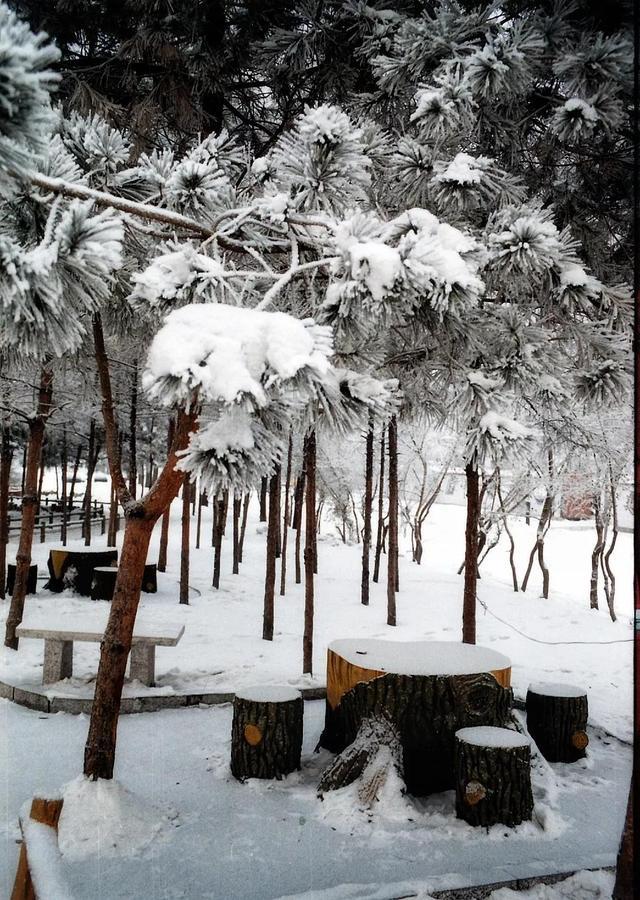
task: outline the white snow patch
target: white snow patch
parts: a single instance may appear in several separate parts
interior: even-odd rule
[[[531,429],[512,419],[499,414],[496,411],[490,410],[482,416],[479,423],[480,432],[488,432],[492,438],[499,441],[512,440],[531,438],[535,436],[535,432]]]
[[[492,892],[488,900],[599,900],[609,900],[612,894],[615,878],[614,873],[605,871],[591,871],[587,870],[576,873],[565,880],[551,884],[539,884],[525,890],[517,891],[507,888],[502,888]]]
[[[349,251],[352,275],[357,280],[363,281],[374,299],[379,301],[383,299],[393,286],[402,273],[402,263],[398,250],[383,243],[374,241],[354,242],[349,247]]]
[[[498,652],[481,646],[451,641],[394,641],[370,639],[343,639],[330,642],[328,648],[351,663],[363,668],[403,675],[456,675],[482,673],[508,668],[512,665],[509,658]]]
[[[301,698],[301,692],[290,687],[275,685],[257,685],[243,688],[236,692],[236,696],[240,699],[252,702],[288,702]]]
[[[589,277],[583,268],[576,264],[570,264],[561,268],[560,275],[560,284],[567,286],[586,286],[588,282]]]
[[[528,690],[536,694],[543,696],[554,696],[568,698],[585,696],[587,692],[585,689],[575,685],[559,683],[541,683],[540,682],[530,684]]]
[[[56,830],[27,816],[23,821],[23,831],[28,850],[29,869],[38,900],[73,900],[72,894],[65,880],[61,865],[61,858]]]
[[[530,739],[514,730],[492,726],[478,726],[460,729],[456,733],[456,737],[465,743],[480,746],[496,748],[512,748],[530,746]]]
[[[571,98],[564,103],[564,109],[568,112],[579,112],[584,119],[592,123],[596,123],[599,117],[595,108],[587,102],[579,98]]]

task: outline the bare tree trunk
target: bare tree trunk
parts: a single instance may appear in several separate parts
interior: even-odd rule
[[[37,498],[36,513],[39,514],[42,501],[42,496],[43,482],[45,470],[45,463],[44,459],[43,452],[41,452],[41,458],[37,491]],[[43,441],[43,451],[46,444],[46,437]]]
[[[9,520],[8,516],[10,472],[13,454],[9,439],[9,428],[3,423],[2,432],[2,446],[0,452],[0,599],[4,599],[6,594],[6,553],[9,530]]]
[[[305,536],[304,561],[305,579],[304,631],[303,636],[303,673],[312,674],[313,664],[313,632],[314,610],[314,547],[316,532],[316,439],[315,431],[311,430],[307,436],[305,448],[306,469]]]
[[[216,498],[215,505],[215,531],[214,554],[214,571],[212,584],[214,588],[219,589],[220,580],[221,558],[222,539],[226,529],[226,523],[228,503],[228,491],[225,490],[221,498]]]
[[[475,459],[465,465],[465,471],[467,486],[467,510],[465,540],[465,554],[463,608],[462,639],[464,643],[476,644],[476,602],[477,580],[478,540],[478,528],[480,512],[479,493],[479,475]]]
[[[203,491],[199,490],[197,493],[198,497],[197,512],[196,539],[196,549],[200,548],[201,529],[202,519]],[[194,495],[196,493],[194,490]]]
[[[277,533],[279,522],[279,466],[271,477],[269,483],[269,496],[268,519],[266,550],[266,565],[263,619],[263,639],[272,641],[274,629],[274,602],[276,571]]]
[[[53,373],[46,362],[41,371],[36,414],[29,422],[29,435],[25,479],[25,490],[22,500],[22,518],[18,550],[16,556],[16,572],[12,599],[6,622],[5,646],[17,650],[19,642],[15,632],[22,619],[27,588],[37,504],[37,482],[47,419],[52,411],[53,383]]]
[[[361,604],[369,605],[370,594],[369,587],[370,569],[371,525],[373,494],[373,466],[374,444],[374,427],[373,414],[370,413],[366,439],[365,460],[365,480],[363,542],[361,593]]]
[[[25,492],[26,473],[27,463],[27,452],[28,442],[26,442],[23,451],[22,465],[21,488],[21,496],[23,496]]]
[[[157,569],[161,572],[165,572],[167,563],[168,542],[171,504],[169,503],[164,511],[162,516],[159,555]],[[173,417],[170,417],[168,427],[168,453],[172,445],[175,434],[175,421]]]
[[[262,477],[259,495],[259,522],[267,522],[267,504],[268,482],[268,478]]]
[[[290,513],[290,496],[293,438],[292,432],[290,430],[288,442],[287,459],[285,482],[285,498],[284,513],[282,527],[282,544],[280,588],[280,595],[284,597],[286,588],[286,570],[288,529]]]
[[[503,520],[505,531],[509,539],[510,543],[509,559],[512,577],[514,592],[518,592],[518,585],[517,574],[515,564],[515,542],[512,533],[509,528],[507,518],[507,512],[504,505],[504,500],[501,488],[500,475],[498,472],[497,493]]]
[[[526,572],[521,587],[521,591],[526,591],[534,560],[537,554],[540,566],[543,576],[543,595],[547,600],[549,593],[549,573],[544,560],[544,539],[548,525],[550,521],[552,501],[550,494],[547,494],[542,508],[537,530],[536,541],[530,555]]]
[[[295,555],[295,580],[296,584],[300,584],[302,579],[301,572],[301,560],[300,556],[301,544],[302,518],[303,504],[306,485],[307,438],[306,435],[303,439],[302,456],[302,466],[301,471],[296,483],[294,515],[294,519],[293,526],[296,530]]]
[[[137,383],[138,373],[136,360],[133,365],[132,379],[131,384],[130,407],[129,440],[129,490],[131,495],[135,500],[136,494],[137,463]]]
[[[82,455],[82,442],[77,446],[77,450],[72,473],[71,485],[69,495],[69,510],[73,509],[74,496],[78,470]]]
[[[243,505],[242,518],[238,549],[238,562],[241,564],[243,560],[243,549],[247,523],[249,503],[250,503],[250,491],[245,494]]]
[[[398,481],[397,460],[397,421],[394,415],[389,422],[388,431],[389,469],[388,501],[389,505],[389,551],[387,569],[387,625],[396,626],[396,595],[398,580]]]
[[[282,541],[280,515],[281,517],[281,465],[276,466],[277,486],[277,492],[275,496],[275,551],[276,559],[280,558],[281,554]],[[268,502],[271,503],[271,494]]]
[[[618,521],[617,502],[614,478],[612,470],[610,465],[609,470],[609,478],[610,498],[612,514],[612,538],[608,549],[602,558],[609,580],[609,589],[607,595],[607,602],[610,616],[612,621],[616,621],[615,604],[615,598],[616,580],[610,564],[610,558],[614,550],[617,541],[618,531]]]
[[[182,489],[182,507],[181,530],[181,560],[179,600],[180,604],[188,604],[189,585],[190,521],[189,509],[191,496],[191,482],[188,474],[184,479]]]
[[[66,430],[66,426],[63,426],[63,433],[61,457],[61,477],[62,485],[61,508],[61,544],[66,547],[67,539],[67,481],[68,459]]]
[[[232,574],[239,574],[240,550],[240,544],[239,529],[242,499],[240,495],[234,493],[233,500],[233,508],[232,512],[233,520],[233,549]]]
[[[382,427],[380,445],[380,469],[379,482],[377,536],[374,563],[373,582],[377,583],[379,579],[380,566],[380,562],[384,538],[384,518],[383,514],[384,494],[385,451],[385,427],[383,423]]]
[[[592,552],[591,561],[590,594],[590,608],[598,610],[598,568],[604,545],[604,525],[602,513],[602,506],[600,496],[594,499],[594,511],[596,534],[596,543]]]
[[[95,421],[92,417],[90,424],[90,428],[87,461],[87,476],[85,492],[83,503],[84,508],[83,535],[86,546],[90,546],[91,540],[91,512],[92,484],[96,438],[95,429],[96,431]]]

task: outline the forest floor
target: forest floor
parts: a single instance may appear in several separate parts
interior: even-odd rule
[[[621,533],[612,560],[617,576],[617,623],[611,621],[603,598],[601,610],[589,610],[590,555],[594,540],[593,523],[555,520],[548,535],[546,554],[551,574],[551,598],[540,598],[541,574],[535,570],[527,594],[512,592],[506,541],[488,555],[479,585],[478,643],[510,656],[515,695],[522,698],[530,681],[563,681],[585,686],[589,697],[591,742],[586,760],[572,766],[554,765],[535,774],[536,819],[515,829],[473,829],[455,818],[451,791],[418,801],[400,795],[392,785],[372,814],[359,812],[348,789],[318,801],[314,788],[330,754],[313,752],[323,725],[323,701],[305,702],[303,769],[280,782],[236,782],[228,772],[231,705],[124,716],[120,721],[115,783],[100,789],[77,780],[88,722],[87,716],[46,715],[0,700],[0,894],[7,897],[16,867],[19,807],[38,790],[49,794],[67,784],[60,834],[65,872],[77,898],[211,898],[215,900],[272,900],[290,895],[312,900],[386,900],[401,896],[426,896],[429,891],[613,865],[621,832],[631,768],[632,702],[632,535]],[[319,545],[313,677],[301,676],[303,591],[293,583],[293,541],[289,545],[289,576],[286,597],[277,598],[274,642],[261,640],[264,581],[264,527],[256,522],[253,502],[240,575],[231,575],[230,547],[223,547],[221,590],[212,590],[211,507],[204,510],[201,550],[192,549],[190,605],[178,606],[179,504],[173,505],[168,572],[159,576],[159,592],[141,599],[147,618],[186,625],[178,647],[157,649],[157,693],[228,691],[251,684],[283,683],[300,686],[323,685],[327,643],[336,638],[362,636],[402,640],[460,640],[462,578],[455,574],[464,553],[464,509],[454,505],[435,505],[426,523],[424,565],[413,565],[407,546],[401,556],[397,628],[386,626],[386,584],[372,585],[370,607],[359,604],[360,548],[323,533]],[[42,641],[21,640],[20,651],[0,650],[0,679],[35,685],[41,679]],[[25,620],[37,613],[65,618],[94,607],[88,599],[40,590],[26,605]],[[56,687],[56,693],[90,693],[100,651],[97,645],[78,644],[74,656],[74,679]],[[513,519],[520,578],[535,537],[535,524]],[[44,574],[48,549],[58,543],[36,545],[34,556]],[[599,896],[578,885],[575,895],[556,892],[547,896]],[[157,559],[157,533],[148,560]],[[9,603],[0,603],[3,620]]]

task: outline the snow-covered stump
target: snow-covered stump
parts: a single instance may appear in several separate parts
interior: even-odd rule
[[[585,756],[588,739],[586,731],[588,715],[588,706],[587,693],[583,688],[572,685],[552,683],[539,683],[530,685],[526,697],[527,728],[543,756],[550,762],[574,762]]]
[[[112,601],[118,571],[118,567],[108,566],[99,566],[93,568],[93,573],[91,589],[91,599],[95,601],[100,600]],[[156,564],[145,564],[141,591],[148,593],[153,593],[157,592],[157,568]]]
[[[231,773],[239,780],[250,778],[278,779],[300,768],[303,728],[303,700],[299,691],[291,688],[278,686],[257,686],[244,689],[236,694],[234,702],[231,749]]]
[[[21,819],[20,823],[23,837],[11,900],[34,900],[38,897],[52,896],[61,897],[66,895],[61,889],[62,885],[58,869],[60,856],[58,848],[57,835],[58,824],[63,804],[63,799],[46,799],[34,796],[28,818]]]
[[[402,749],[402,766],[407,791],[415,796],[421,796],[455,787],[454,734],[460,728],[478,725],[504,725],[509,717],[512,700],[509,659],[501,654],[481,647],[451,642],[397,642],[374,640],[341,640],[332,643],[328,651],[326,725],[318,743],[338,754],[355,741],[364,720],[383,717],[391,721],[398,733]]]
[[[530,771],[530,742],[526,736],[509,729],[486,726],[459,729],[455,736],[456,796],[456,816],[475,826],[489,826],[499,823],[512,827],[532,818],[533,802]]]
[[[29,568],[26,594],[36,594],[37,590],[37,576],[38,568],[36,564],[32,564]],[[8,563],[7,570],[6,592],[8,596],[12,596],[15,583],[16,569],[16,565],[13,563]]]

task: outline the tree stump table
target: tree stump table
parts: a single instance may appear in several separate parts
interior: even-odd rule
[[[238,691],[235,696],[232,727],[231,772],[239,781],[250,777],[267,779],[274,778],[279,779],[300,767],[303,726],[303,700],[299,691],[288,687],[274,686],[255,686]]]
[[[499,823],[512,827],[532,818],[533,806],[530,773],[530,742],[528,738],[516,731],[498,727],[483,726],[460,729],[455,736],[456,798],[456,816],[475,826],[489,826]]]
[[[93,578],[93,571],[95,567],[105,567],[117,564],[118,554],[117,549],[105,550],[93,550],[86,548],[77,551],[63,548],[50,550],[47,564],[50,576],[45,588],[54,592],[61,592],[67,588],[71,588],[83,596],[91,596],[91,590]]]
[[[588,716],[588,703],[586,690],[573,685],[550,683],[530,684],[526,698],[527,729],[546,760],[552,762],[574,762],[585,756],[588,743],[586,728]]]
[[[36,564],[30,565],[27,580],[27,594],[36,594],[37,590],[37,576],[38,568]],[[12,596],[15,584],[16,565],[8,562],[7,568],[6,592],[8,596]]]
[[[405,783],[410,794],[420,796],[452,788],[455,784],[454,757],[454,735],[461,727],[479,725],[504,725],[508,720],[512,703],[510,684],[511,663],[507,657],[495,651],[474,645],[451,642],[396,642],[372,639],[356,640],[347,639],[333,642],[328,649],[327,672],[327,699],[324,730],[318,744],[339,754],[354,741],[364,720],[379,717],[392,723],[400,738]]]
[[[91,590],[91,599],[111,601],[113,596],[118,570],[118,566],[95,566],[93,572]],[[156,564],[145,565],[141,590],[147,593],[152,593],[157,592],[157,568]]]

